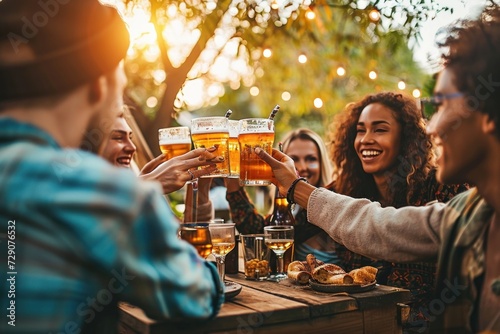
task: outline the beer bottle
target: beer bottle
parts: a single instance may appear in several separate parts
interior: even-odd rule
[[[226,255],[225,262],[225,273],[228,274],[237,274],[238,272],[239,258],[239,236],[238,231],[235,231],[235,247]]]
[[[282,196],[279,192],[278,188],[276,187],[273,210],[272,214],[267,219],[266,225],[295,225],[295,220],[291,212],[286,196]],[[289,264],[293,261],[294,245],[284,252],[284,271],[286,272]],[[277,270],[276,265],[276,256],[274,252],[271,252],[270,265],[271,270],[271,274],[276,274]]]

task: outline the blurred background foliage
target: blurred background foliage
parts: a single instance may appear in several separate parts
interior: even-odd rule
[[[416,65],[407,44],[409,39],[419,39],[419,28],[440,11],[451,10],[431,0],[331,0],[327,1],[261,0],[194,0],[184,1],[162,0],[101,0],[116,5],[123,14],[131,32],[133,44],[124,63],[129,81],[125,100],[133,107],[134,117],[153,153],[158,155],[157,132],[159,128],[178,125],[187,125],[192,117],[207,115],[223,115],[228,108],[233,110],[233,120],[248,117],[267,117],[277,103],[282,107],[277,117],[277,139],[293,128],[308,127],[323,135],[334,114],[340,112],[346,104],[374,92],[386,90],[401,90],[411,95],[414,89],[427,90],[434,80]],[[400,81],[407,86],[403,89],[397,88]],[[369,72],[377,77],[370,80]]]

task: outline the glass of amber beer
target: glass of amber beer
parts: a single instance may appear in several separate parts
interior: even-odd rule
[[[191,147],[191,140],[190,131],[188,127],[172,127],[168,128],[159,129],[159,143],[161,152],[166,155],[167,160],[172,158],[186,153],[190,151]]]
[[[228,119],[225,117],[202,117],[198,118],[192,119],[191,124],[191,137],[195,148],[203,148],[216,147],[216,151],[212,153],[217,156],[221,156],[225,159],[221,162],[217,163],[217,170],[210,174],[201,177],[227,177],[230,173],[229,150],[228,146],[229,136]]]
[[[210,232],[208,227],[210,223],[206,222],[199,222],[197,223],[186,223],[180,224],[180,228],[179,233],[180,238],[186,241],[195,247],[199,255],[203,258],[207,258],[212,252],[212,244]]]
[[[239,121],[235,120],[228,120],[229,134],[229,139],[228,143],[229,149],[230,173],[228,177],[233,178],[239,178],[240,166],[240,149],[238,139],[238,133]]]
[[[270,185],[273,176],[271,167],[254,153],[255,147],[259,147],[271,155],[274,141],[274,124],[273,120],[261,118],[250,118],[248,119],[243,119],[239,121],[239,130],[238,139],[240,147],[240,184],[243,186],[255,186]]]

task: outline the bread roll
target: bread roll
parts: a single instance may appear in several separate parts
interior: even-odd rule
[[[293,261],[288,265],[287,272],[293,271],[292,272],[302,271],[306,271],[306,267],[303,262],[304,261]]]
[[[354,284],[366,284],[374,282],[376,279],[376,275],[378,271],[378,269],[370,266],[366,266],[350,271],[349,273],[354,279]]]
[[[309,272],[305,271],[288,271],[287,274],[288,278],[294,282],[303,285],[308,284],[311,277],[311,275]]]
[[[337,283],[332,283],[331,281],[333,276],[342,275],[342,274],[346,274],[344,270],[340,267],[336,265],[332,264],[323,264],[313,270],[312,277],[317,281],[321,283],[330,284],[339,284]],[[339,280],[339,276],[334,279]],[[349,280],[349,278],[346,279]]]
[[[344,274],[339,274],[333,275],[328,277],[326,282],[323,283],[330,284],[353,284],[354,279],[353,278],[352,276],[346,273],[342,273]]]
[[[311,276],[310,272],[307,271],[307,265],[306,261],[292,261],[288,266],[287,271],[287,275],[289,279],[296,283],[301,284],[306,284],[308,283]]]

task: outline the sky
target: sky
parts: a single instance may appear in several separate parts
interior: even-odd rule
[[[430,73],[434,72],[427,59],[428,55],[437,54],[437,49],[435,45],[435,36],[439,28],[446,26],[458,19],[466,17],[474,17],[478,15],[485,4],[486,0],[439,0],[441,5],[454,8],[453,14],[441,12],[431,21],[424,23],[421,32],[421,39],[419,44],[413,46],[414,54],[414,58],[426,71]],[[409,46],[412,46],[411,41]]]

